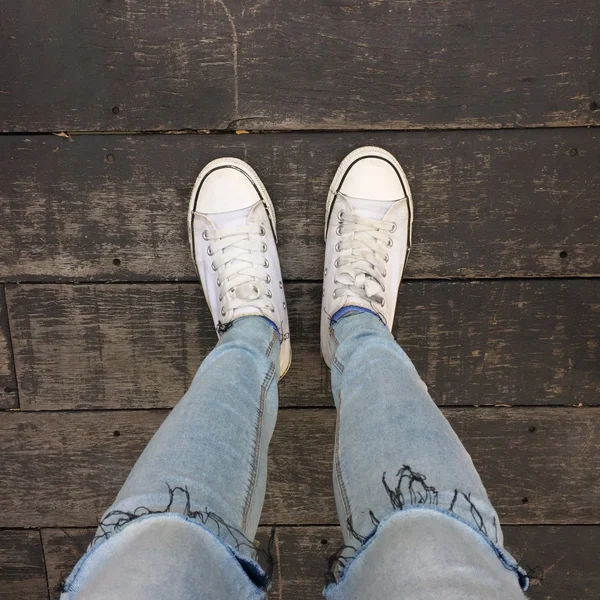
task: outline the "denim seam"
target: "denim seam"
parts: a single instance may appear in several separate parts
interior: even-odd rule
[[[344,372],[344,365],[336,358],[335,353],[332,357],[332,363],[338,370],[342,375]]]
[[[333,326],[330,326],[329,330],[331,339],[334,343],[336,347],[336,350],[338,346],[339,348],[339,340],[338,340],[334,330]]]
[[[408,505],[399,510],[395,511],[383,520],[379,522],[374,532],[365,543],[361,546],[356,554],[352,557],[352,561],[344,570],[340,578],[334,583],[327,585],[323,591],[325,596],[326,590],[342,583],[346,578],[351,566],[366,550],[374,541],[378,532],[388,523],[396,517],[407,512],[416,510],[437,512],[455,520],[467,527],[484,541],[494,553],[501,563],[504,568],[513,572],[517,576],[520,588],[524,591],[527,591],[529,584],[529,578],[523,568],[519,566],[518,562],[502,547],[498,544],[494,543],[488,536],[458,515],[446,509],[431,505]]]
[[[338,405],[336,413],[335,449],[334,454],[335,470],[342,500],[345,516],[345,520],[341,522],[343,523],[352,515],[347,489],[342,475],[339,445],[340,434],[339,436],[340,426],[342,401],[341,392],[338,396]]]
[[[268,346],[265,353],[267,357],[270,357],[274,346],[275,342],[279,340],[279,336],[277,332],[274,331],[273,334],[271,341]]]
[[[250,510],[255,488],[260,457],[261,441],[266,394],[274,377],[275,371],[275,366],[273,362],[270,362],[269,367],[261,385],[258,414],[255,430],[254,446],[252,453],[252,462],[249,485],[244,504],[242,519],[242,531],[246,530]]]
[[[144,515],[135,520],[127,524],[115,534],[120,533],[133,524],[139,524],[144,521],[156,518],[166,518],[180,520],[199,528],[206,533],[224,547],[242,571],[244,575],[256,589],[250,598],[258,597],[264,592],[253,583],[248,577],[240,563],[241,558],[231,546],[217,536],[210,530],[194,519],[175,513],[165,514],[156,514]],[[76,584],[76,580],[81,570],[87,562],[110,538],[106,538],[96,545],[89,547],[85,554],[75,567],[68,578],[66,584],[72,589],[65,589],[66,594],[80,591],[80,587]],[[253,563],[262,571],[262,568],[254,561],[249,561]],[[250,559],[243,557],[245,561]]]

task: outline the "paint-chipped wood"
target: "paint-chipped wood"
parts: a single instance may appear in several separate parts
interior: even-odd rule
[[[600,280],[553,280],[457,282],[409,281],[401,289],[394,330],[397,339],[412,358],[435,399],[441,405],[582,405],[599,403],[600,377],[599,364],[600,317],[598,303]],[[9,285],[7,292],[22,407],[28,410],[173,407],[186,390],[202,360],[218,340],[198,284],[185,284],[39,285]],[[321,285],[305,283],[286,285],[294,356],[291,369],[280,385],[281,406],[331,406],[329,371],[321,359],[319,344]]]
[[[526,596],[532,600],[577,600],[597,598],[600,594],[600,575],[597,568],[596,550],[600,542],[600,526],[508,526],[503,528],[506,546],[525,567],[531,569],[535,567],[530,589]],[[314,600],[320,597],[324,582],[327,559],[342,543],[340,529],[335,526],[307,527],[277,527],[275,554],[277,563],[269,596],[269,600]],[[58,600],[57,588],[61,580],[65,578],[86,548],[93,535],[94,529],[44,529],[42,533],[51,600]],[[268,528],[259,528],[259,536],[265,537],[268,533]]]
[[[250,4],[242,0],[204,2],[136,0],[79,4],[76,11],[68,0],[58,0],[44,5],[44,10],[24,10],[21,0],[4,0],[0,53],[4,58],[0,102],[0,130],[9,131],[228,129],[387,128],[440,128],[566,126],[599,124],[600,87],[595,65],[594,44],[600,22],[595,1],[513,3],[461,0],[441,4],[433,0],[401,2],[327,2],[267,0]]]
[[[42,545],[39,531],[11,530],[0,530],[0,597],[4,600],[47,600],[47,586]]]
[[[58,527],[91,526],[109,505],[147,442],[165,417],[166,411],[86,411],[69,413],[0,413],[0,437],[3,441],[3,459],[0,463],[0,479],[11,494],[0,496],[0,527]],[[471,454],[504,524],[595,524],[600,522],[600,467],[595,459],[600,451],[600,408],[473,409],[446,409],[446,415]],[[277,524],[335,524],[337,520],[333,498],[331,471],[335,418],[334,409],[307,410],[281,410],[269,456],[269,481],[262,523]]]
[[[0,139],[0,160],[8,167],[0,171],[0,218],[4,228],[0,237],[0,279],[17,281],[38,280],[167,280],[196,278],[187,243],[186,214],[191,186],[204,163],[219,156],[232,155],[249,161],[258,171],[272,195],[277,213],[283,275],[287,280],[321,279],[323,266],[323,224],[327,190],[339,162],[351,149],[364,144],[378,144],[394,152],[406,168],[413,191],[415,206],[414,246],[406,276],[417,278],[456,278],[600,275],[598,200],[600,196],[600,129],[539,130],[486,132],[393,132],[343,134],[210,136],[79,136],[67,139],[50,136],[6,136]]]
[[[14,408],[18,407],[18,402],[16,380],[14,370],[12,350],[11,344],[7,310],[5,298],[4,286],[0,286],[0,409]]]

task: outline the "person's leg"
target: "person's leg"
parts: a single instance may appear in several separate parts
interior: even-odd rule
[[[198,511],[206,526],[228,543],[249,556],[253,554],[246,541],[254,540],[265,496],[267,451],[277,416],[277,383],[279,376],[279,333],[264,317],[248,316],[235,321],[201,365],[189,389],[155,434],[134,466],[114,503],[105,513],[97,533],[97,537],[104,537],[137,516],[155,512],[173,511],[188,514]]]
[[[332,370],[332,389],[338,413],[334,461],[334,492],[346,547],[337,558],[336,583],[326,589],[327,598],[401,597],[407,598],[520,598],[519,581],[526,586],[526,576],[502,548],[502,534],[497,517],[471,459],[447,421],[436,406],[410,360],[395,341],[388,327],[393,321],[397,292],[408,252],[412,214],[409,188],[402,170],[392,156],[378,149],[364,148],[352,154],[342,164],[332,188],[329,212],[322,328],[322,351]]]
[[[248,165],[234,159],[221,159],[209,164],[199,176],[191,200],[189,226],[192,253],[220,340],[201,365],[189,389],[152,438],[132,470],[112,506],[105,513],[90,548],[64,585],[64,599],[128,598],[160,599],[164,597],[221,599],[262,597],[269,577],[256,565],[254,540],[265,496],[268,448],[277,417],[277,379],[288,369],[291,358],[287,314],[275,238],[273,207],[258,177]]]
[[[374,529],[373,515],[380,521],[396,510],[417,504],[431,504],[452,510],[468,521],[475,514],[481,526],[494,540],[503,543],[495,512],[491,506],[484,487],[469,455],[448,422],[429,395],[427,389],[410,360],[378,317],[370,312],[343,316],[331,328],[331,343],[335,349],[332,367],[332,389],[338,412],[334,469],[334,483],[338,509],[346,543],[356,543],[355,533],[359,539],[365,539]]]

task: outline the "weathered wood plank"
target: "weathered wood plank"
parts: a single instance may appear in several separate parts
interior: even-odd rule
[[[0,530],[0,597],[4,600],[48,600],[46,578],[42,545],[39,531],[11,530]]]
[[[8,0],[3,4],[3,79],[0,100],[0,128],[4,131],[195,129],[413,128],[570,126],[600,123],[597,107],[600,91],[593,44],[600,23],[594,0],[578,0],[574,3],[540,1],[507,5],[491,0],[475,3],[464,0],[442,5],[434,0],[396,3],[351,1],[323,3],[269,0],[250,6],[241,0],[194,3],[132,0],[124,3],[89,3],[76,9],[66,0],[45,3],[42,11],[37,3]]]
[[[66,579],[77,562],[85,552],[94,535],[95,527],[78,529],[41,529],[41,536],[43,545],[48,582],[48,587],[50,594],[50,600],[59,600],[61,583]]]
[[[600,594],[600,575],[597,568],[596,554],[600,538],[600,526],[506,526],[504,530],[506,545],[520,562],[528,568],[537,567],[527,596],[532,600],[577,600],[597,598]],[[341,545],[341,535],[338,527],[277,527],[276,542],[276,552],[277,564],[269,597],[272,600],[313,600],[320,597],[328,557]],[[73,566],[85,550],[94,533],[94,529],[44,529],[42,533],[50,590],[58,600],[56,590],[61,580],[68,575]]]
[[[144,446],[166,415],[165,411],[95,411],[67,413],[1,413],[0,419],[3,459],[0,463],[0,480],[11,493],[0,496],[0,527],[57,527],[90,526],[109,505]],[[445,412],[478,468],[504,524],[596,524],[600,522],[600,507],[596,501],[600,490],[600,467],[594,459],[600,450],[600,408],[537,408],[533,409],[452,409]],[[332,409],[280,411],[269,460],[269,484],[263,522],[273,524],[333,524],[337,522],[331,486],[331,463],[336,413]]]
[[[548,405],[598,404],[600,387],[599,354],[600,325],[599,310],[600,280],[491,280],[479,282],[408,281],[401,289],[394,334],[412,358],[439,405]],[[186,390],[203,358],[212,349],[217,339],[198,284],[175,284],[47,285],[33,284],[7,287],[22,409],[159,408],[173,406]],[[287,284],[287,292],[294,357],[291,369],[280,385],[281,406],[331,406],[329,372],[321,359],[319,346],[320,284]]]
[[[17,408],[18,404],[17,388],[13,360],[7,309],[5,299],[5,293],[4,286],[0,285],[0,409]]]
[[[232,155],[249,160],[257,169],[273,197],[277,213],[283,274],[286,279],[320,279],[323,266],[323,225],[326,194],[337,165],[349,150],[363,144],[380,144],[395,153],[407,169],[415,200],[414,246],[406,275],[413,278],[547,276],[600,276],[598,200],[599,192],[600,129],[538,130],[490,132],[413,132],[297,135],[191,136],[77,136],[69,140],[48,136],[7,136],[0,138],[0,160],[8,167],[0,171],[0,217],[4,226],[0,238],[1,278],[14,281],[39,280],[151,280],[196,279],[187,244],[186,213],[191,187],[202,165],[217,156]]]
[[[504,528],[507,546],[521,563],[529,568],[537,567],[528,596],[533,600],[573,600],[592,599],[600,597],[600,574],[597,563],[597,549],[600,543],[600,527],[570,527],[566,526],[528,527],[513,526]]]

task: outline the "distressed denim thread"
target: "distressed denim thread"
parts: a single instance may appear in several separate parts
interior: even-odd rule
[[[498,545],[498,533],[496,517],[492,519],[495,535],[495,541],[491,540],[482,515],[469,494],[455,490],[447,509],[438,507],[440,493],[432,486],[426,484],[426,477],[412,470],[410,466],[405,465],[397,472],[398,481],[395,487],[390,487],[386,479],[386,472],[382,477],[382,484],[389,498],[394,511],[381,521],[369,510],[370,517],[374,527],[371,532],[363,536],[354,529],[350,511],[346,524],[350,533],[360,544],[359,548],[349,545],[343,545],[329,558],[327,580],[331,585],[343,581],[347,569],[373,540],[383,523],[388,522],[392,516],[414,509],[431,509],[456,519],[481,536],[493,551],[504,567],[517,575],[521,587],[525,592],[529,585],[528,573]],[[453,511],[460,497],[466,502],[472,519],[472,524]],[[343,552],[348,549],[355,553],[351,556],[344,556]],[[402,486],[406,481],[406,491],[402,492]],[[415,488],[414,483],[420,484],[420,489]],[[336,568],[341,575],[337,575]],[[408,501],[404,498],[406,493]]]
[[[520,567],[516,561],[510,559],[502,548],[500,548],[485,535],[470,523],[458,515],[440,507],[432,505],[408,505],[402,509],[395,511],[379,522],[374,531],[367,537],[365,541],[345,566],[340,576],[335,579],[335,581],[327,584],[324,591],[328,588],[340,584],[345,580],[352,565],[376,539],[377,532],[389,522],[400,515],[410,511],[420,510],[436,512],[456,520],[467,527],[475,533],[489,546],[499,559],[505,568],[514,572],[518,579],[520,587],[523,591],[527,591],[529,584],[529,577],[525,570]]]

